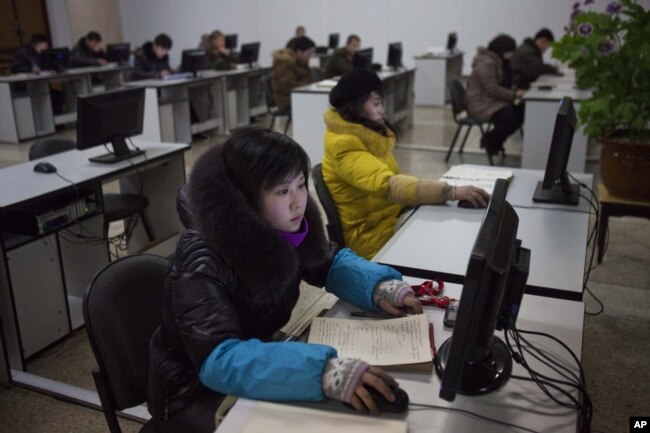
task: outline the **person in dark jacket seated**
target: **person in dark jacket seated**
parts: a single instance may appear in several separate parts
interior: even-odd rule
[[[554,35],[549,29],[543,28],[535,35],[534,39],[528,38],[515,51],[510,61],[510,67],[512,71],[512,84],[517,87],[526,89],[530,87],[530,83],[538,78],[541,74],[554,74],[558,72],[557,66],[544,63],[543,59],[543,55],[554,40]]]
[[[171,68],[169,64],[169,58],[168,53],[172,46],[172,39],[167,35],[162,33],[157,35],[153,42],[150,41],[145,43],[135,57],[133,73],[131,73],[130,80],[136,80],[158,78],[163,78],[171,73]]]
[[[387,312],[396,316],[423,311],[410,286],[395,269],[360,258],[349,249],[340,249],[326,239],[318,207],[308,193],[309,160],[303,149],[289,137],[267,129],[243,128],[234,132],[226,142],[207,151],[198,159],[178,204],[183,222],[189,226],[181,235],[164,287],[161,325],[151,338],[148,407],[157,431],[213,432],[215,410],[225,395],[276,401],[320,401],[329,398],[351,403],[358,411],[378,413],[376,404],[363,385],[373,387],[391,401],[395,398],[390,388],[398,385],[391,376],[359,359],[339,358],[333,347],[296,342],[272,342],[271,337],[287,323],[300,294],[300,280],[323,287],[339,297],[364,309]]]
[[[346,46],[335,51],[331,58],[328,60],[326,70],[326,78],[330,78],[336,76],[340,76],[354,69],[354,65],[353,60],[360,47],[361,41],[359,36],[352,34],[347,39]]]
[[[99,66],[107,63],[106,56],[101,43],[102,39],[100,33],[91,30],[87,35],[79,39],[72,51],[70,62],[71,66],[83,67],[86,66]]]
[[[218,30],[214,30],[209,37],[210,47],[207,51],[208,63],[210,67],[216,70],[228,70],[236,68],[237,58],[231,54],[230,50],[226,46],[226,39],[224,34]]]
[[[49,45],[47,36],[41,33],[36,33],[31,36],[29,43],[17,50],[14,56],[11,68],[11,73],[21,73],[32,72],[36,73],[41,72],[43,64],[41,54],[44,51],[48,49]]]

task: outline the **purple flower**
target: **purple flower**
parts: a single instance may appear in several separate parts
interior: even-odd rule
[[[570,15],[572,21],[575,20],[575,19],[582,11],[578,9],[576,9],[571,13],[571,17]]]
[[[613,53],[615,48],[614,43],[610,40],[606,40],[598,44],[598,49],[601,55],[606,56],[607,56]]]
[[[586,37],[590,36],[593,32],[593,27],[591,23],[586,22],[581,24],[580,24],[578,28],[578,32],[582,37]]]
[[[621,9],[621,4],[615,1],[614,1],[610,3],[609,3],[606,8],[606,12],[611,15],[617,15],[620,13]]]
[[[575,2],[573,6],[573,10],[575,10],[579,9],[581,5],[580,2]]]
[[[584,6],[585,5],[593,4],[594,2],[594,0],[585,0],[584,2]]]

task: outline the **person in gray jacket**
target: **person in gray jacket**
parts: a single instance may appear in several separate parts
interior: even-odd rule
[[[523,122],[523,106],[515,105],[515,101],[523,96],[525,91],[521,89],[512,89],[503,85],[503,60],[511,57],[516,48],[516,41],[508,35],[503,34],[494,38],[489,44],[487,48],[480,47],[472,63],[472,70],[465,98],[466,108],[469,115],[485,122],[492,122],[494,126],[481,140],[481,147],[485,147],[488,154],[493,155],[503,150],[503,144],[508,136],[520,128]]]
[[[512,70],[513,85],[523,88],[529,88],[531,82],[536,80],[541,74],[556,74],[558,71],[556,66],[544,63],[543,59],[543,55],[550,45],[554,40],[553,34],[548,28],[543,28],[535,35],[534,39],[528,38],[515,51],[510,62],[510,66]]]
[[[81,37],[73,49],[69,65],[77,67],[98,66],[107,64],[106,55],[101,45],[102,40],[101,35],[95,31],[89,31],[86,36]]]

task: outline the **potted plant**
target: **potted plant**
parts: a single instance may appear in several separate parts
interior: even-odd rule
[[[611,194],[629,198],[646,200],[650,198],[650,12],[633,0],[611,1],[603,11],[594,10],[594,0],[574,3],[570,22],[563,37],[553,45],[553,57],[566,62],[575,72],[577,86],[593,90],[592,97],[581,102],[579,113],[580,122],[584,125],[586,135],[602,142],[601,165],[601,175],[603,182]]]

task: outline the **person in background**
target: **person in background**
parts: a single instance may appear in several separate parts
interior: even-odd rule
[[[530,87],[531,82],[536,80],[541,74],[554,74],[558,72],[557,67],[553,65],[544,63],[543,56],[549,47],[554,41],[554,35],[549,29],[543,28],[537,32],[534,39],[528,38],[516,49],[510,61],[510,65],[513,75],[513,85],[526,89]]]
[[[372,258],[392,236],[407,206],[440,203],[450,200],[469,200],[474,207],[485,207],[490,196],[481,189],[471,186],[451,186],[445,182],[402,174],[393,153],[396,137],[394,130],[384,117],[383,90],[381,81],[375,72],[365,69],[356,69],[342,76],[329,95],[330,108],[323,114],[326,126],[322,167],[323,178],[330,192],[338,210],[346,245],[359,255],[368,259]]]
[[[161,33],[155,37],[154,41],[146,42],[135,56],[134,67],[130,77],[131,80],[136,80],[156,78],[163,78],[171,73],[171,68],[169,64],[169,58],[168,53],[172,46],[172,40],[168,35]]]
[[[199,49],[203,49],[207,51],[211,50],[210,38],[210,34],[205,33],[201,35],[200,40],[200,41],[197,48]]]
[[[506,87],[503,80],[503,59],[510,59],[516,48],[516,41],[508,35],[502,34],[494,38],[489,44],[487,48],[480,47],[472,63],[472,72],[470,76],[465,97],[466,108],[469,115],[483,121],[493,123],[494,127],[489,130],[481,140],[481,147],[485,147],[488,154],[493,155],[503,150],[503,144],[509,136],[520,128],[523,122],[524,113],[523,105],[515,105],[515,101],[524,95],[525,90]]]
[[[299,38],[305,37],[306,35],[306,30],[304,26],[301,25],[295,28],[295,35],[289,40],[285,46],[285,48],[290,49],[288,48],[293,48],[293,43]]]
[[[216,70],[229,70],[235,68],[237,61],[235,57],[230,54],[230,50],[226,48],[226,43],[225,36],[220,30],[215,30],[209,35],[210,47],[208,51],[208,62],[211,67]]]
[[[361,41],[358,35],[353,34],[347,37],[346,46],[335,51],[327,63],[326,72],[326,78],[330,78],[335,76],[339,76],[351,71],[354,69],[353,59],[360,47]]]
[[[309,67],[309,60],[315,50],[315,43],[309,38],[304,36],[296,39],[293,48],[284,49],[280,49],[273,52],[272,78],[272,88],[275,101],[278,110],[287,110],[290,106],[290,93],[293,88],[311,83],[313,80],[311,71]]]
[[[181,234],[162,294],[162,324],[151,338],[147,405],[156,432],[215,432],[215,411],[225,395],[273,401],[320,401],[330,398],[350,403],[360,412],[379,414],[376,404],[364,386],[374,388],[392,402],[394,398],[392,389],[398,385],[391,376],[359,359],[338,357],[335,349],[330,346],[272,340],[272,336],[287,323],[299,297],[301,280],[322,287],[359,307],[398,316],[422,312],[422,308],[410,285],[402,281],[400,274],[390,267],[366,261],[347,249],[327,241],[318,207],[308,194],[309,160],[304,150],[289,137],[266,129],[242,128],[235,131],[226,142],[207,150],[195,164],[188,183],[179,194],[179,217],[188,228]]]
[[[101,44],[102,39],[100,33],[93,31],[89,31],[86,36],[80,38],[76,45],[74,46],[71,54],[70,65],[79,67],[88,66],[97,66],[107,64],[106,56]]]
[[[43,65],[41,55],[42,52],[48,49],[49,45],[47,36],[41,33],[35,33],[30,37],[30,42],[17,50],[12,61],[11,72],[14,73],[21,73],[32,72],[36,73],[41,72]]]

